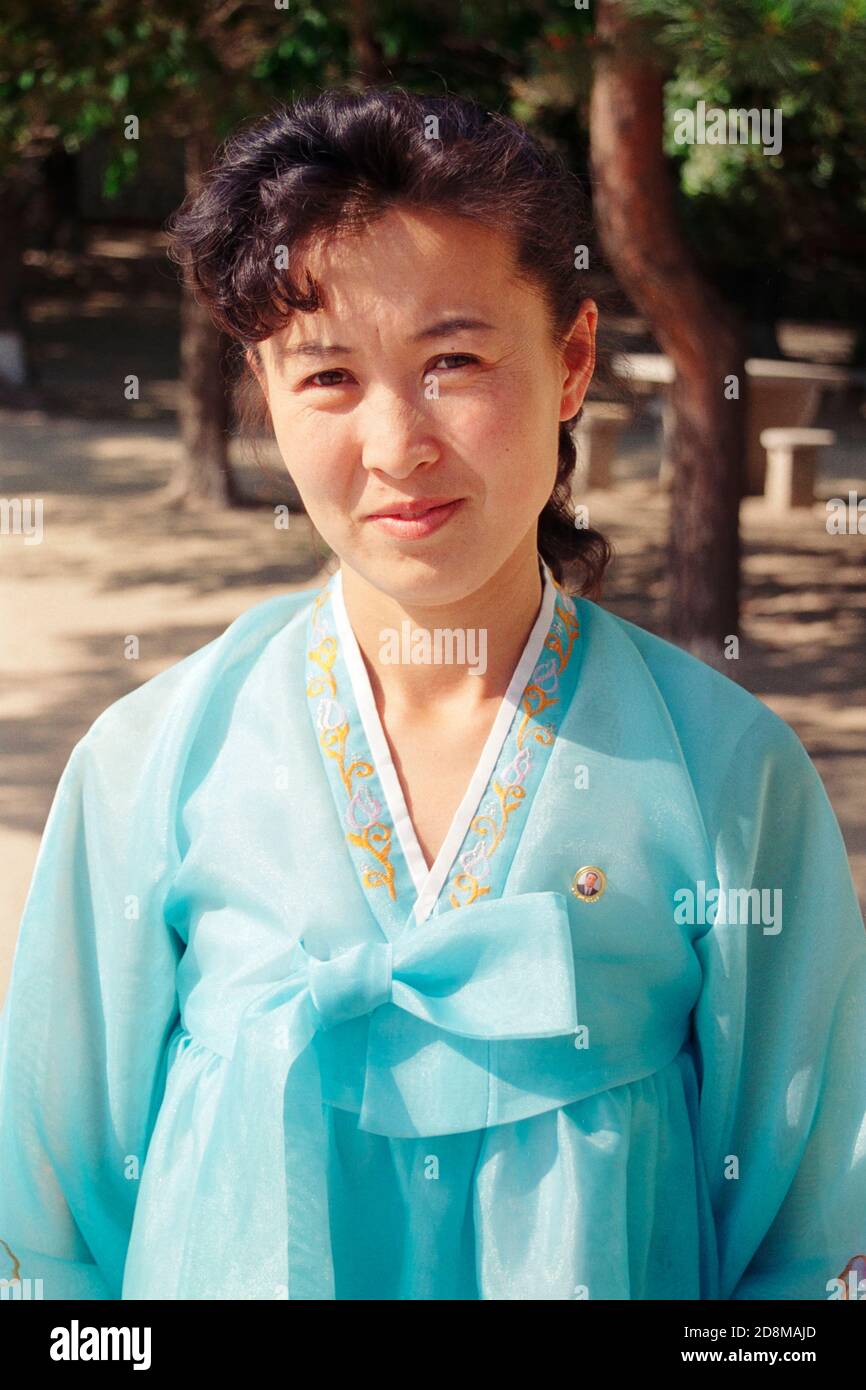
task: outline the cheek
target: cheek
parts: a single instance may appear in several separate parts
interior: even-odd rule
[[[486,402],[466,414],[461,423],[458,444],[463,457],[482,484],[486,509],[511,517],[520,518],[531,511],[538,512],[547,502],[555,484],[558,460],[558,421],[548,410],[547,415],[528,398],[529,394],[518,390],[507,399]]]
[[[343,432],[339,419],[322,414],[316,415],[280,405],[277,399],[271,408],[271,418],[276,442],[285,465],[309,510],[319,509],[330,501],[344,501],[348,484],[345,468],[341,466]]]

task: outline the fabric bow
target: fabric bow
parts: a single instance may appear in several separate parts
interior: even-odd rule
[[[459,1039],[538,1039],[577,1031],[573,948],[566,902],[560,893],[540,892],[474,903],[469,911],[453,911],[419,926],[410,921],[396,941],[364,942],[324,961],[297,947],[298,966],[291,976],[261,994],[244,1012],[193,1197],[178,1296],[189,1298],[334,1300],[335,1296],[327,1188],[327,1142],[319,1060],[312,1044],[316,1032],[370,1014],[360,1128],[379,1133],[437,1133],[444,1129],[413,1128],[412,1091],[399,1088],[401,1057],[411,1069],[412,1058],[406,1055],[406,1031],[392,1026],[407,1014],[421,1021],[419,1039],[438,1049],[435,1087],[457,1091],[465,1130],[483,1126],[489,1121],[490,1071]]]

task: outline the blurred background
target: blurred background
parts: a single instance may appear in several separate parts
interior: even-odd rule
[[[0,511],[3,769],[0,801],[0,997],[47,810],[71,747],[110,702],[219,634],[243,610],[273,592],[312,585],[330,557],[303,514],[283,464],[266,438],[256,454],[237,433],[231,352],[181,287],[166,254],[165,222],[235,125],[297,96],[335,85],[397,84],[424,95],[453,91],[517,118],[564,157],[592,197],[596,236],[583,255],[604,302],[600,336],[607,362],[576,432],[575,499],[616,548],[602,602],[612,610],[691,649],[754,692],[796,729],[822,776],[845,836],[859,893],[866,902],[866,603],[866,181],[866,0],[580,0],[302,2],[57,0],[49,9],[7,0],[0,23]],[[740,113],[721,136],[713,112]]]

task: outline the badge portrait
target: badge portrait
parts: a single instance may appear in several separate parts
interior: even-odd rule
[[[730,19],[644,0],[506,7],[384,5],[147,7],[137,18],[107,0],[63,21],[18,17],[15,91],[1,135],[8,215],[0,329],[0,431],[4,460],[4,898],[0,1031],[0,1270],[5,1295],[63,1301],[571,1301],[625,1305],[866,1298],[866,775],[863,569],[866,558],[866,284],[856,250],[866,236],[866,209],[849,198],[864,118],[849,77],[866,47],[859,10],[831,31],[745,2]]]

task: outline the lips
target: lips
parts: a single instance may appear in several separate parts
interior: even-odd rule
[[[463,504],[464,498],[451,499],[430,497],[393,504],[390,510],[368,514],[367,521],[384,534],[398,541],[420,541],[432,535],[446,525]]]
[[[407,520],[416,519],[437,508],[447,506],[460,499],[445,497],[433,497],[421,499],[415,499],[379,509],[375,512],[368,515],[368,519],[389,518],[394,518]]]

